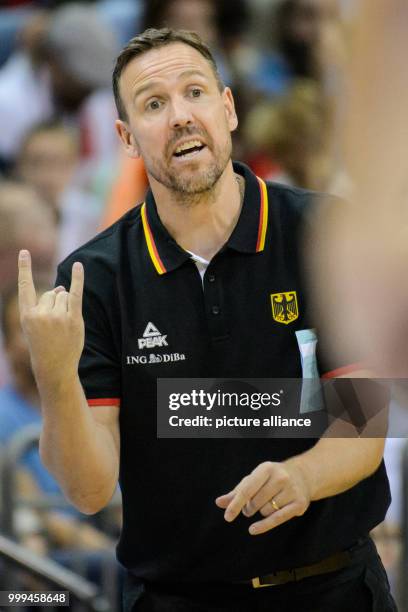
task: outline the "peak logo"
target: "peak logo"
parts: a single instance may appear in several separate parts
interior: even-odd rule
[[[168,335],[162,335],[155,325],[151,321],[147,325],[143,334],[143,337],[138,339],[138,345],[139,349],[168,346],[166,339]]]

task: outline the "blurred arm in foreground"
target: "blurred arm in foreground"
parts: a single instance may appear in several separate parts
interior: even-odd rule
[[[408,52],[408,41],[405,31],[408,15],[408,6],[404,0],[379,1],[362,0],[357,18],[350,57],[347,109],[343,143],[346,167],[354,186],[351,206],[327,207],[313,227],[313,248],[314,272],[318,277],[316,297],[326,331],[332,339],[333,350],[358,355],[383,378],[408,377],[408,285],[406,278],[408,259],[408,126],[406,114],[408,106],[408,75],[404,60]]]

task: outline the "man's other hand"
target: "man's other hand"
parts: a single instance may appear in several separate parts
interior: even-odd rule
[[[246,517],[251,517],[258,512],[265,518],[250,525],[249,533],[253,535],[261,534],[297,516],[303,515],[309,506],[311,498],[310,487],[304,474],[297,461],[290,459],[282,463],[272,462],[266,462],[259,465],[230,492],[217,498],[216,503],[219,507],[225,509],[224,517],[226,521],[231,522],[242,512]]]

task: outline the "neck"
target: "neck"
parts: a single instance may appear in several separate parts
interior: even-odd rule
[[[155,200],[159,217],[169,233],[182,248],[209,260],[219,251],[229,238],[238,220],[242,205],[245,182],[242,177],[234,173],[232,162],[229,163],[220,178],[210,191],[192,195],[171,191],[150,177],[150,184]]]

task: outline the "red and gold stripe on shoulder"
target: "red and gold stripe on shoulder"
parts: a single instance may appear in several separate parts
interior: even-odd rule
[[[257,178],[259,184],[260,192],[260,208],[259,221],[258,234],[256,248],[256,252],[263,251],[265,245],[265,241],[268,222],[268,194],[266,184],[260,177]]]
[[[167,271],[159,255],[154,239],[148,220],[147,216],[146,207],[146,203],[144,202],[141,208],[141,214],[144,233],[147,246],[150,257],[154,266],[156,270],[159,274],[163,274]]]

